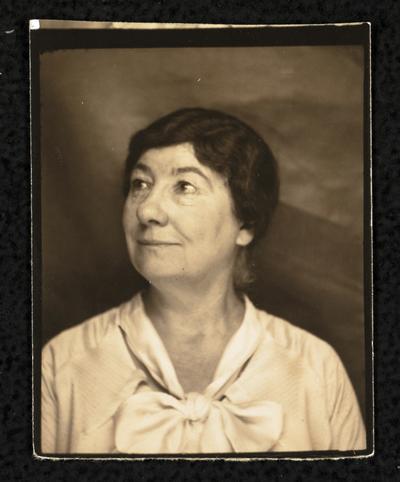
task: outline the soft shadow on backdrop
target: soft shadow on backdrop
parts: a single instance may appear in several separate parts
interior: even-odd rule
[[[328,341],[339,353],[351,377],[363,411],[365,403],[363,279],[363,49],[355,46],[329,47],[288,47],[67,50],[42,54],[40,68],[41,106],[42,284],[42,343],[63,330],[128,299],[143,283],[131,266],[127,255],[121,226],[122,190],[122,171],[130,135],[156,118],[178,108],[196,106],[220,109],[238,116],[257,130],[269,143],[279,162],[281,174],[281,202],[268,235],[258,248],[256,261],[257,281],[249,294],[257,306],[280,316]]]

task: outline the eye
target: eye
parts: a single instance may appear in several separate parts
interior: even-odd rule
[[[177,193],[182,194],[194,194],[197,192],[197,188],[192,184],[186,181],[180,181],[176,184],[176,188],[175,189]]]
[[[133,178],[131,182],[131,192],[135,193],[144,191],[150,188],[150,184],[149,182],[139,178]]]

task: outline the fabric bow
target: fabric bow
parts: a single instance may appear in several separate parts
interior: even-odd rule
[[[235,404],[226,397],[221,400],[216,400],[198,393],[190,393],[183,399],[179,399],[169,394],[161,392],[145,391],[130,396],[120,407],[115,416],[115,445],[118,452],[125,453],[179,453],[250,452],[267,451],[277,442],[282,430],[282,409],[278,403],[270,401],[259,401],[247,403]]]

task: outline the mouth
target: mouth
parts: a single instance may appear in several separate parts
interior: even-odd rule
[[[139,245],[146,246],[177,246],[179,243],[172,242],[159,240],[146,240],[141,239],[137,240],[137,242]]]

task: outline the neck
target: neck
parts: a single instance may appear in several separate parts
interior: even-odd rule
[[[228,333],[237,328],[242,320],[244,312],[244,307],[243,303],[235,292],[232,278],[226,280],[216,280],[194,286],[187,282],[183,282],[180,286],[175,283],[168,283],[164,286],[157,286],[151,285],[143,297],[147,314],[160,334],[176,334],[183,337],[193,338],[194,337]]]

